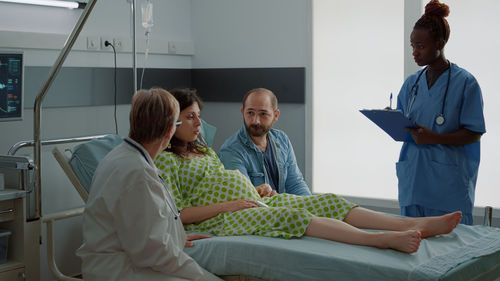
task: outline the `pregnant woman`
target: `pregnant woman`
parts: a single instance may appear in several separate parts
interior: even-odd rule
[[[205,145],[200,135],[201,122],[200,115],[202,104],[195,91],[188,89],[175,89],[170,91],[179,102],[181,111],[179,117],[182,124],[178,127],[167,151],[160,154],[155,161],[161,175],[167,182],[181,211],[180,217],[186,230],[208,232],[218,235],[256,235],[286,238],[298,238],[304,235],[345,243],[393,249],[408,253],[416,252],[422,238],[451,232],[457,225],[462,217],[460,211],[437,217],[417,218],[393,217],[360,207],[333,194],[306,196],[260,192],[269,196],[261,197],[249,179],[236,170],[226,170],[213,150]],[[359,228],[389,230],[385,232],[367,232]],[[271,189],[266,185],[258,189]],[[269,207],[260,207],[262,202]]]

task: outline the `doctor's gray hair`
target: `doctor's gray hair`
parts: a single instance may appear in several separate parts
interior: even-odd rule
[[[161,88],[152,88],[148,90],[141,89],[134,94],[132,98],[132,105],[129,117],[130,121],[130,128],[129,137],[134,140],[140,143],[148,143],[164,137],[168,130],[175,122],[179,113],[179,105],[176,99],[167,91]]]

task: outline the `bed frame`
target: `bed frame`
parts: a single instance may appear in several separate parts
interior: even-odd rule
[[[296,280],[328,280],[338,275],[351,280],[363,280],[369,277],[357,274],[362,271],[373,271],[370,280],[387,280],[387,275],[378,273],[401,264],[405,266],[398,271],[408,280],[435,280],[436,276],[426,277],[430,268],[441,259],[447,260],[469,251],[473,253],[477,245],[465,246],[462,251],[460,242],[453,242],[450,247],[458,247],[458,251],[442,254],[433,252],[432,248],[437,245],[445,245],[449,239],[472,239],[482,233],[487,233],[484,238],[477,238],[476,244],[487,243],[481,240],[488,240],[488,244],[497,249],[485,255],[474,254],[457,264],[450,266],[450,270],[440,275],[440,280],[467,280],[472,279],[480,281],[494,280],[500,276],[500,229],[485,227],[460,226],[451,234],[424,240],[418,254],[409,255],[390,250],[381,250],[370,247],[355,246],[307,237],[300,239],[285,239],[251,236],[217,237],[196,241],[196,247],[184,249],[190,255],[203,267],[228,281]],[[43,222],[47,223],[49,267],[58,280],[82,280],[62,275],[54,262],[53,250],[52,223],[56,220],[83,214],[83,207],[43,217]],[[88,194],[70,165],[71,148],[56,145],[52,153],[85,203],[88,198]],[[406,266],[422,257],[435,255],[432,262],[420,263],[413,268]],[[280,259],[291,260],[294,265],[290,268],[281,268]],[[369,257],[375,263],[357,262],[363,256]],[[477,271],[474,275],[467,275],[473,268]]]

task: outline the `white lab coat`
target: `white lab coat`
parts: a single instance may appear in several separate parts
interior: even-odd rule
[[[128,138],[138,149],[125,142],[115,148],[100,163],[95,173],[83,218],[83,244],[76,253],[82,258],[82,270],[85,281],[116,281],[197,280],[221,280],[202,268],[189,256],[183,252],[186,236],[180,218],[175,219],[173,210],[177,210],[174,202],[160,180],[154,163],[144,148],[138,143]],[[145,154],[145,158],[139,150]]]

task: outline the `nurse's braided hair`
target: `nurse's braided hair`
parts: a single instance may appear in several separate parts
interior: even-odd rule
[[[415,24],[414,29],[428,29],[435,41],[442,39],[446,42],[448,41],[450,34],[450,28],[448,23],[445,18],[450,14],[449,6],[436,0],[431,0],[425,7],[425,13],[421,17]]]
[[[204,105],[197,93],[196,89],[184,88],[175,88],[168,91],[175,97],[175,98],[179,103],[180,111],[181,111],[195,103],[197,103],[201,111]],[[195,142],[190,142],[186,145],[188,146],[188,151],[200,154],[204,153],[199,149],[208,147],[206,143],[200,134]],[[170,142],[170,146],[166,150],[174,153],[181,156],[181,146],[183,146],[183,142],[177,138],[176,138],[174,134]]]

